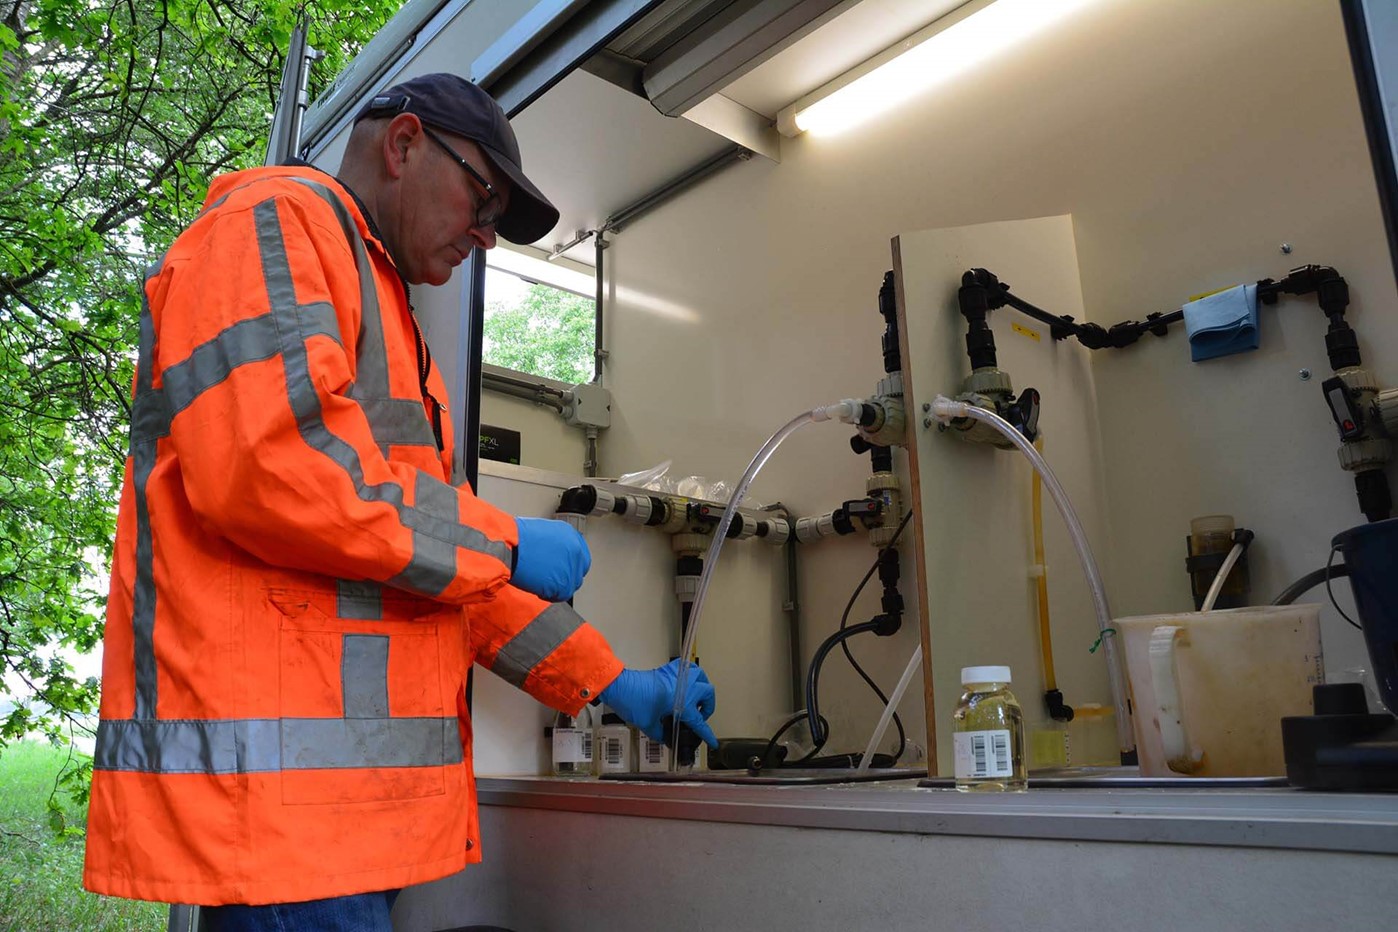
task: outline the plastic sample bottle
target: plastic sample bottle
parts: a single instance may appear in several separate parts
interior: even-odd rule
[[[1023,715],[1020,705],[1009,689],[1011,672],[1008,666],[979,666],[963,668],[961,676],[963,692],[953,715],[954,771],[956,789],[962,791],[1025,791],[1028,786]]]
[[[551,731],[552,743],[552,771],[555,776],[575,778],[584,778],[592,775],[593,743],[592,729],[582,725],[582,716],[574,717],[560,711],[556,715]]]
[[[664,772],[669,770],[670,750],[668,746],[662,742],[653,740],[638,729],[636,733],[638,751],[637,768],[638,772]]]
[[[602,714],[595,732],[594,751],[594,767],[597,774],[635,771],[635,760],[634,737],[631,730],[617,713],[607,711]]]

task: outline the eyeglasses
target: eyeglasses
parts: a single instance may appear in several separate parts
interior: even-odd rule
[[[423,124],[422,129],[424,134],[444,150],[470,177],[487,195],[476,203],[476,214],[474,226],[483,229],[491,228],[498,222],[503,211],[497,206],[494,210],[487,210],[487,205],[498,201],[498,192],[495,187],[440,137]]]

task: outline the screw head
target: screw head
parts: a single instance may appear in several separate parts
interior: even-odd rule
[[[1288,255],[1292,253],[1293,249],[1292,244],[1288,243],[1282,243],[1280,246],[1280,252],[1283,254]]]
[[[932,418],[928,417],[923,419],[923,424],[924,428],[931,428],[934,422]]]
[[[1301,368],[1298,373],[1298,376],[1301,381],[1307,381],[1311,379],[1312,373],[1310,369],[1306,368]]]
[[[922,405],[922,411],[925,413],[930,412],[931,407],[930,403],[924,402]]]

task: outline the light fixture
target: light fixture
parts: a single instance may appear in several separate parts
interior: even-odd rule
[[[793,137],[805,132],[820,136],[840,133],[892,108],[919,93],[962,74],[1087,5],[1093,0],[977,0],[962,6],[894,46],[778,112],[777,127],[782,134]]]

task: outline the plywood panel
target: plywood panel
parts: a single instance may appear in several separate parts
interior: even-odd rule
[[[934,681],[939,771],[950,773],[950,714],[959,693],[959,669],[969,665],[1008,664],[1029,724],[1045,718],[1032,559],[1030,463],[1019,453],[964,441],[950,433],[924,427],[921,406],[940,394],[954,396],[970,370],[956,297],[964,270],[983,266],[1063,312],[1082,318],[1082,299],[1071,218],[1064,216],[904,234],[896,240],[903,299],[904,377],[914,415],[931,672]],[[1016,391],[1036,387],[1044,398],[1040,422],[1047,460],[1066,488],[1100,560],[1109,552],[1096,401],[1087,350],[1074,342],[1053,343],[1045,328],[1006,309],[990,314],[1001,369],[1012,375]],[[1104,660],[1086,650],[1097,634],[1089,591],[1065,528],[1045,494],[1045,542],[1058,683],[1068,702],[1110,702]]]

